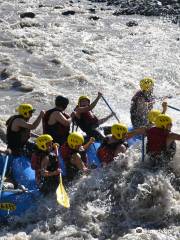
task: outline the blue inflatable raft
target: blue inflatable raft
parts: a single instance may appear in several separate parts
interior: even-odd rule
[[[35,209],[36,207],[37,201],[42,195],[39,190],[36,184],[35,177],[35,171],[31,167],[30,159],[24,156],[18,157],[14,157],[10,156],[8,163],[7,172],[11,167],[12,175],[16,182],[20,184],[25,186],[29,191],[25,192],[18,190],[3,190],[1,195],[0,204],[0,219],[6,219],[13,216],[19,216],[25,213],[29,209]],[[96,142],[90,146],[87,152],[88,156],[88,166],[95,166],[100,167],[101,165],[100,161],[96,155],[96,152],[100,145],[100,143]],[[66,177],[66,170],[64,162],[60,153],[59,158],[60,164],[62,171],[62,175]],[[3,171],[5,160],[5,156],[0,155],[0,174],[1,176]],[[130,146],[140,140],[136,137],[131,139],[128,142]]]

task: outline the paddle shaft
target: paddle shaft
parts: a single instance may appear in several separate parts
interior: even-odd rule
[[[170,105],[168,105],[168,107],[177,111],[180,111],[180,109],[174,107]]]
[[[142,136],[142,162],[144,162],[145,154],[145,138],[143,134]]]
[[[3,169],[3,173],[1,178],[0,191],[0,200],[1,198],[2,190],[4,182],[5,174],[6,174],[7,166],[9,158],[8,154],[5,158],[4,168]]]
[[[102,94],[102,98],[108,107],[114,115],[114,116],[119,123],[120,121],[116,115],[114,113],[111,107],[107,101]]]

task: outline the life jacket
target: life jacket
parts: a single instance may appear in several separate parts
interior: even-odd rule
[[[58,169],[59,167],[59,163],[56,154],[53,152],[45,152],[38,149],[36,149],[33,153],[31,157],[31,167],[34,171],[35,169],[35,174],[37,183],[40,184],[40,182],[43,183],[45,178],[48,178],[46,177],[42,177],[41,174],[41,163],[43,158],[48,155],[49,159],[49,163],[46,170],[49,171],[54,171]],[[52,175],[51,177],[53,177]]]
[[[116,151],[117,146],[122,144],[126,147],[128,147],[128,145],[126,141],[124,140],[119,140],[115,142],[111,143],[108,143],[109,136],[105,137],[105,138],[103,142],[99,148],[97,152],[97,155],[101,161],[102,162],[107,164],[113,161],[114,159],[115,153],[115,149]]]
[[[56,111],[60,112],[66,119],[70,118],[70,116],[62,111],[57,109],[58,108],[54,108],[49,110],[45,113],[45,115],[43,119],[43,132],[44,134],[48,134],[52,136],[54,141],[55,142],[59,143],[61,145],[67,138],[69,134],[70,128],[69,126],[65,126],[58,122],[52,125],[49,125],[48,122],[51,114]]]
[[[146,131],[147,139],[147,143],[146,152],[152,154],[156,155],[161,154],[164,150],[165,152],[167,148],[166,144],[168,135],[169,135],[169,130],[165,129],[158,128],[156,127],[152,127]]]
[[[50,153],[49,156],[49,163],[46,170],[51,172],[56,171],[59,167],[59,162],[56,155],[54,154],[56,153]]]
[[[74,120],[77,126],[81,128],[82,131],[88,134],[90,132],[99,125],[98,123],[98,119],[92,111],[88,111],[80,114],[80,118],[75,117]],[[76,109],[78,106],[75,109],[76,112]]]
[[[40,190],[43,194],[47,194],[53,192],[55,192],[58,186],[59,182],[59,175],[47,176],[43,176],[41,170],[41,165],[42,159],[46,156],[50,157],[49,158],[49,162],[47,167],[48,168],[44,169],[50,172],[56,171],[59,167],[59,162],[55,153],[53,152],[46,152],[39,150],[38,150],[34,153],[33,154],[31,160],[31,166],[35,171],[36,181],[40,189]]]
[[[67,142],[65,142],[61,147],[61,151],[62,157],[65,162],[65,164],[70,164],[70,160],[73,154],[75,153],[79,153],[81,156],[82,161],[86,164],[87,162],[87,156],[86,151],[81,151],[70,148]]]
[[[22,116],[18,115],[14,115],[8,119],[6,123],[7,129],[7,142],[8,148],[9,148],[14,151],[17,152],[21,151],[23,147],[27,142],[30,137],[30,130],[26,128],[21,127],[19,131],[16,132],[11,130],[12,124],[14,120],[19,118],[21,119],[25,119]]]

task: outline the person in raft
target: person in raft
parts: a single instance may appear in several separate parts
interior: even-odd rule
[[[152,110],[155,98],[153,95],[153,89],[155,80],[151,78],[146,77],[140,81],[140,86],[141,90],[137,91],[135,95],[132,97],[131,102],[130,112],[131,120],[133,127],[134,128],[138,128],[144,126],[145,126],[148,124],[148,120],[147,116],[149,111]]]
[[[129,132],[127,126],[121,123],[115,123],[117,124],[113,124],[111,128],[111,134],[106,136],[104,139],[97,152],[97,156],[98,156],[103,165],[105,165],[113,161],[115,157],[117,157],[119,153],[125,153],[128,147],[127,139],[131,138],[137,134],[136,130]]]
[[[180,141],[180,134],[175,133],[171,132],[172,124],[172,120],[170,116],[163,114],[159,114],[155,120],[155,126],[149,127],[151,128],[145,127],[144,127],[137,129],[136,130],[138,134],[143,134],[147,136],[147,140],[146,151],[147,155],[145,159],[145,164],[149,167],[153,167],[157,168],[162,167],[167,167],[170,163],[174,156],[176,151],[176,147],[175,142],[176,140]]]
[[[87,174],[89,171],[88,167],[87,166],[87,156],[86,151],[95,140],[92,136],[89,141],[85,144],[84,143],[84,138],[82,134],[77,132],[72,132],[68,137],[67,142],[64,143],[61,147],[61,153],[62,157],[65,162],[66,167],[67,171],[67,178],[68,180],[72,180],[76,174],[80,171],[83,173]]]
[[[11,116],[6,122],[7,130],[7,135],[6,133],[7,139],[7,147],[12,155],[19,155],[23,154],[23,149],[26,145],[28,149],[28,141],[31,136],[38,136],[30,132],[33,130],[37,128],[40,122],[44,115],[44,111],[41,111],[39,115],[33,123],[29,123],[30,118],[31,118],[33,113],[35,110],[31,104],[23,103],[25,104],[20,104],[18,108],[15,110],[19,113],[16,115]]]
[[[41,135],[35,140],[36,144],[36,149],[32,155],[31,162],[31,166],[35,171],[35,175],[37,184],[39,187],[41,192],[45,194],[45,195],[51,193],[51,192],[55,192],[59,184],[59,179],[60,171],[58,158],[57,153],[57,144],[53,144],[53,139],[50,135],[46,134],[42,134],[44,135]]]
[[[102,95],[102,93],[98,92],[98,95],[96,99],[91,103],[89,97],[87,96],[80,96],[78,100],[78,104],[75,109],[75,116],[74,120],[77,126],[84,132],[85,132],[88,137],[94,137],[96,140],[101,141],[104,139],[104,135],[98,131],[98,127],[105,122],[115,114],[113,113],[112,113],[106,117],[101,119],[98,119],[97,117],[92,111],[95,107]]]
[[[163,101],[162,106],[163,110],[162,108],[162,111],[156,109],[152,109],[152,110],[148,112],[148,122],[147,127],[152,127],[155,123],[157,117],[161,114],[165,114],[167,110],[167,102],[165,101]]]
[[[44,134],[48,134],[52,136],[55,142],[61,145],[66,141],[70,131],[70,125],[72,121],[72,119],[65,111],[69,103],[69,99],[64,97],[60,95],[56,97],[55,102],[55,108],[51,109],[46,112],[44,117],[43,120],[43,132]]]

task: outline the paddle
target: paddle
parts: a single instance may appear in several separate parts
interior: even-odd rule
[[[6,174],[7,166],[9,160],[9,156],[7,155],[6,154],[5,161],[3,171],[1,179],[0,188],[0,200],[1,198],[2,190],[4,182],[5,174]]]
[[[69,208],[70,207],[70,203],[69,198],[66,191],[65,191],[62,181],[62,176],[60,172],[60,182],[58,187],[56,191],[57,201],[59,204],[66,208]]]
[[[102,94],[102,98],[110,110],[113,114],[117,121],[120,122],[120,121],[116,115],[107,101]]]
[[[60,181],[58,187],[56,191],[57,200],[58,204],[62,205],[63,207],[68,208],[70,207],[70,201],[66,191],[65,191],[62,181],[62,175],[60,171]],[[55,147],[55,152],[57,157],[59,156],[58,152],[58,148],[56,144]]]
[[[167,105],[168,107],[177,111],[180,111],[180,109],[174,107],[170,105]]]
[[[142,136],[142,162],[144,162],[145,154],[145,138],[143,134]]]

